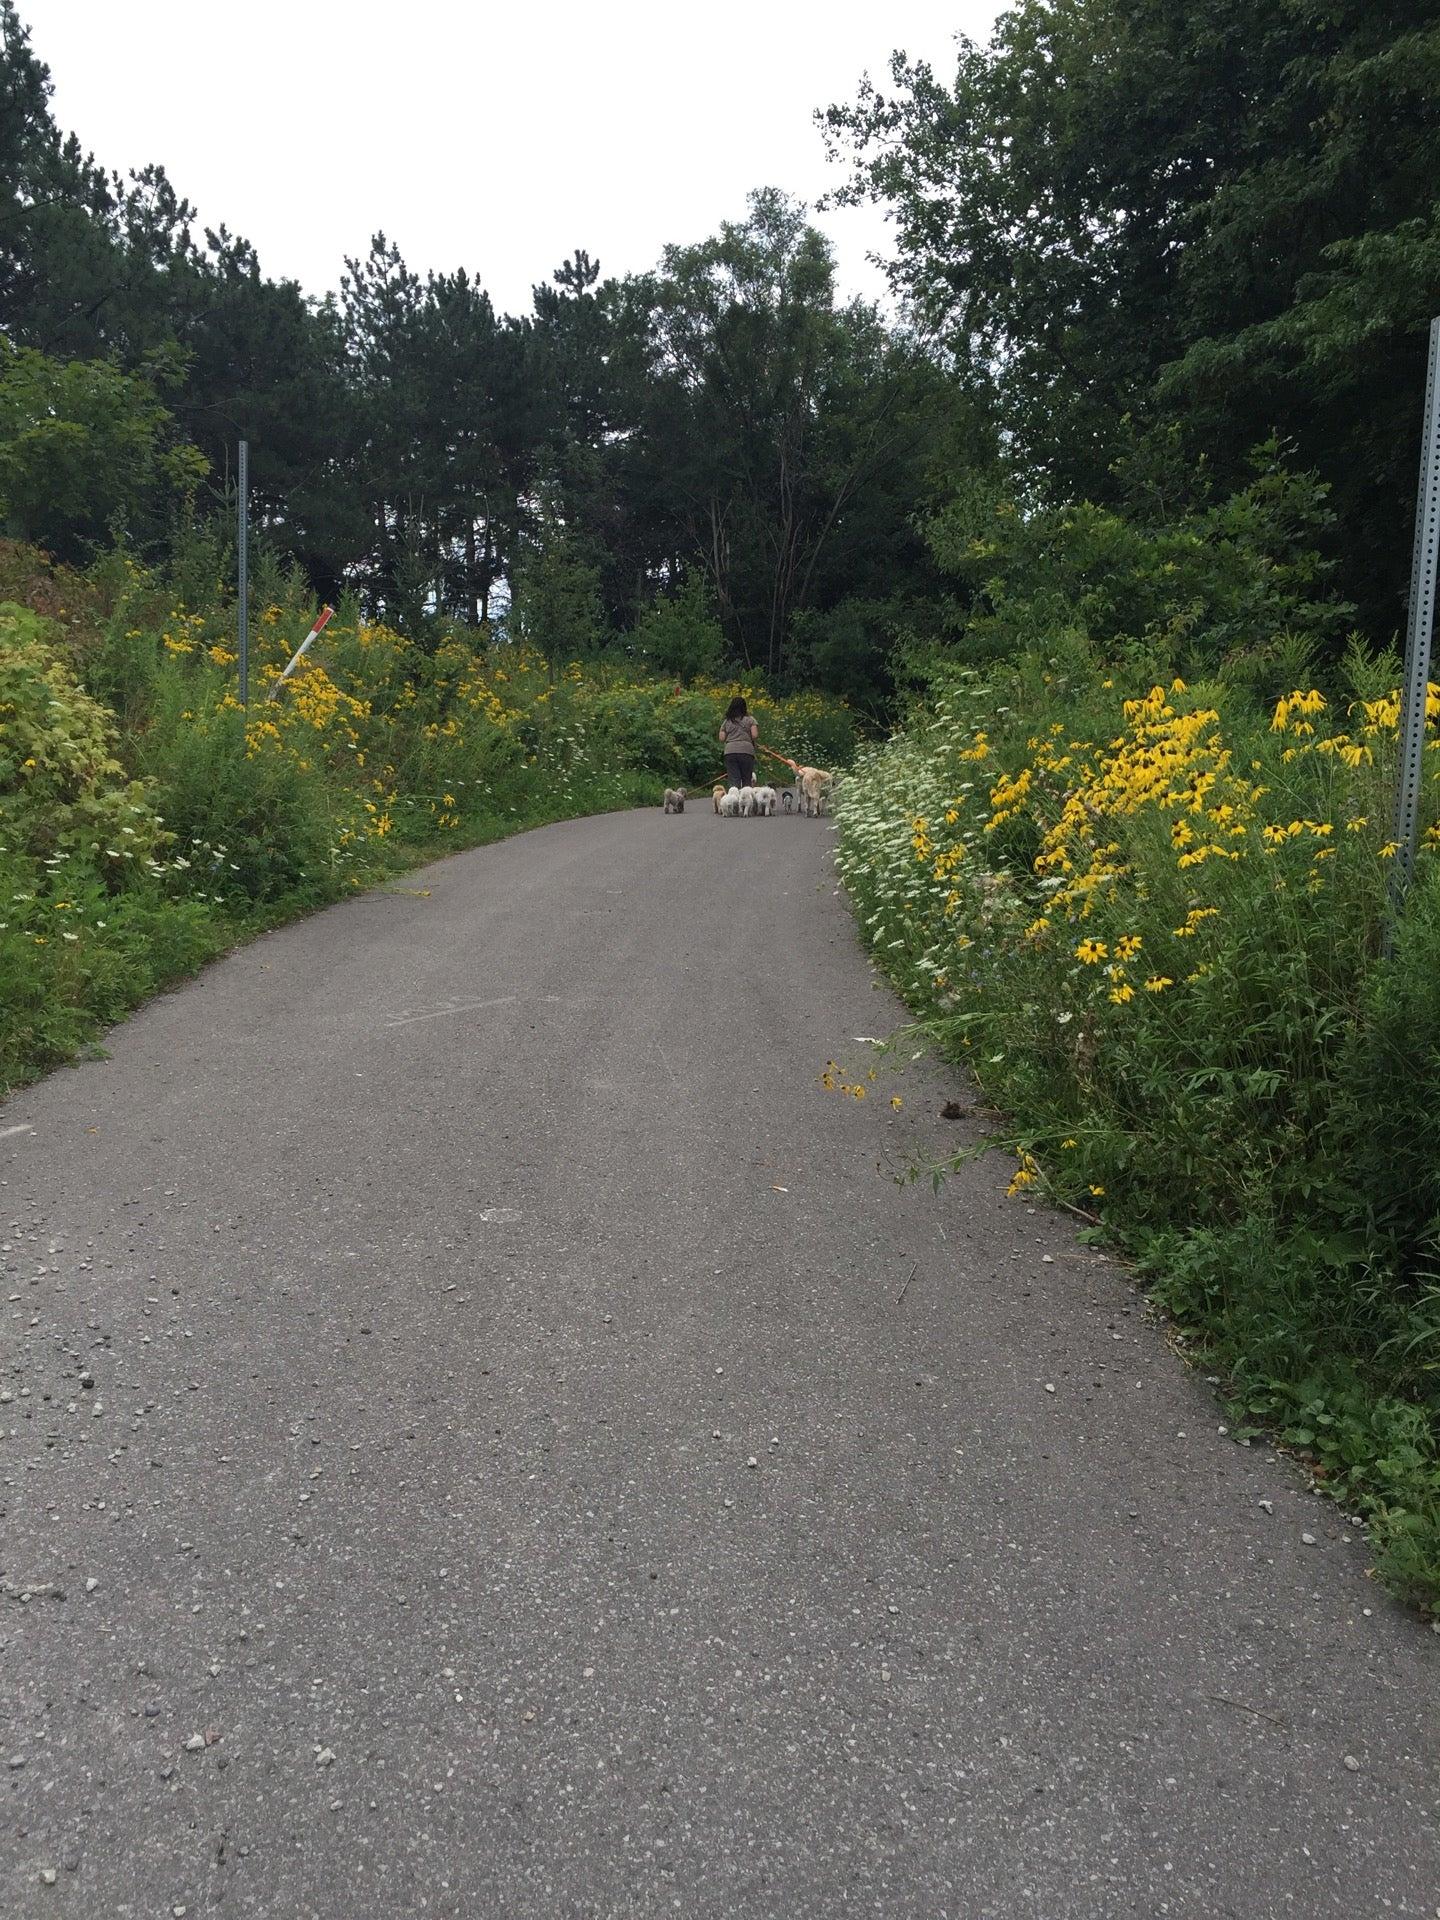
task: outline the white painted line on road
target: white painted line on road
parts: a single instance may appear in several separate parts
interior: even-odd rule
[[[507,995],[494,999],[457,1005],[447,1005],[427,1010],[405,1013],[384,1022],[389,1027],[472,1011],[489,1009],[513,1002],[517,996]]]
[[[35,1130],[32,1124],[22,1123],[0,1131],[0,1139],[5,1139],[24,1134],[32,1134]]]
[[[682,1084],[663,1046],[657,1038],[655,1044],[660,1058],[675,1085],[679,1088]]]

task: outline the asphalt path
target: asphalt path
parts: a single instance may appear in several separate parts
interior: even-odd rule
[[[0,1709],[6,1801],[0,1908],[8,1916],[707,1916],[1065,1917],[1439,1914],[1440,1641],[1367,1579],[1364,1536],[1268,1449],[1227,1438],[1212,1391],[1173,1354],[1120,1267],[1077,1243],[1074,1220],[1006,1198],[999,1160],[973,1162],[938,1193],[905,1172],[979,1134],[964,1083],[929,1063],[883,1065],[864,1102],[819,1086],[828,1059],[855,1071],[902,1016],[865,962],[832,877],[828,823],[724,820],[694,809],[577,821],[454,858],[253,943],[114,1030],[105,1058],[59,1073],[0,1108],[5,1320],[0,1366]]]

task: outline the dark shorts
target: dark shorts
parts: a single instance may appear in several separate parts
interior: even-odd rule
[[[724,757],[727,777],[730,783],[737,787],[744,788],[754,784],[754,755],[726,753]]]

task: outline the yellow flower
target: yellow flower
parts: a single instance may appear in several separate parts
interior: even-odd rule
[[[1020,1153],[1019,1164],[1007,1188],[1007,1197],[1015,1197],[1036,1182],[1039,1172],[1038,1165],[1029,1153]]]
[[[1092,1184],[1089,1189],[1092,1196],[1099,1197],[1104,1197],[1106,1189],[1102,1184]]]
[[[1075,957],[1084,964],[1092,965],[1108,957],[1108,949],[1105,943],[1091,939],[1085,939],[1074,949]]]
[[[1145,987],[1148,992],[1157,993],[1161,992],[1174,985],[1174,979],[1164,976],[1151,976],[1145,982]]]
[[[1127,961],[1135,957],[1141,949],[1143,943],[1140,935],[1124,935],[1116,942],[1115,951],[1116,958],[1123,961]]]
[[[1396,840],[1389,840],[1378,849],[1378,856],[1382,859],[1392,858],[1399,848],[1400,843]]]
[[[904,1103],[902,1097],[895,1095],[890,1098],[890,1105],[893,1110],[897,1112],[901,1111]]]
[[[1112,989],[1109,995],[1110,1000],[1117,1004],[1125,1004],[1134,998],[1134,988],[1127,983],[1121,983]]]
[[[1061,1142],[1062,1150],[1067,1150],[1074,1149],[1077,1145],[1077,1141],[1073,1138],[1068,1138]]]

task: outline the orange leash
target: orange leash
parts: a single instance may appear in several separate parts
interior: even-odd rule
[[[798,776],[801,771],[800,765],[788,757],[762,744],[757,743],[759,752],[784,764],[792,770]],[[722,780],[716,784],[724,784]]]
[[[800,770],[799,764],[790,759],[786,756],[758,742],[758,751],[785,764],[798,774]]]

